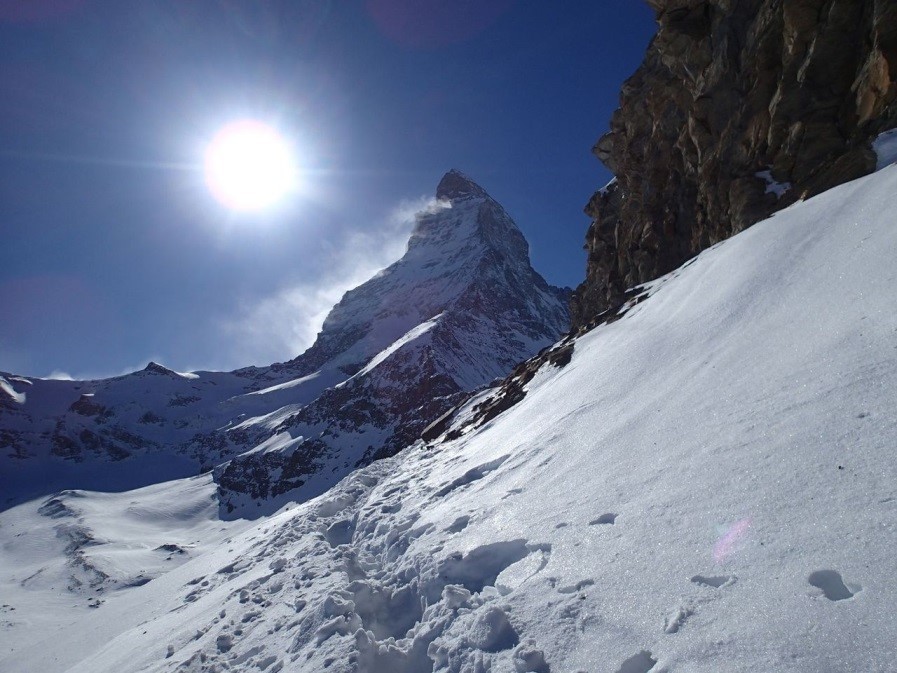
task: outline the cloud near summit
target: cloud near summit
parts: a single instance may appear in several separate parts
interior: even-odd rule
[[[290,284],[267,296],[244,299],[238,305],[236,315],[222,320],[220,326],[227,343],[225,368],[245,366],[249,364],[263,365],[295,358],[311,345],[331,308],[338,302],[345,292],[361,284],[404,255],[417,213],[434,214],[451,207],[451,202],[429,196],[403,200],[375,225],[351,230],[342,246],[328,250],[327,273],[320,277]]]

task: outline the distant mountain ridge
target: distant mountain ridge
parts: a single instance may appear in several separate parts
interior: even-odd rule
[[[526,239],[500,205],[468,177],[453,169],[439,182],[433,206],[419,213],[404,257],[345,295],[329,314],[312,348],[288,362],[227,372],[179,373],[153,362],[140,372],[98,381],[59,381],[0,374],[0,487],[7,504],[64,488],[119,490],[214,469],[224,511],[260,512],[291,498],[316,495],[358,465],[395,453],[415,439],[424,427],[470,391],[508,373],[514,365],[555,341],[568,327],[568,291],[550,286],[531,268]]]

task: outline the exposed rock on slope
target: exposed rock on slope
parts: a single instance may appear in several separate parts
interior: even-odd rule
[[[699,251],[738,232],[796,200],[869,173],[876,167],[869,141],[897,123],[897,0],[648,0],[657,13],[659,29],[639,70],[625,83],[609,133],[600,139],[593,151],[617,176],[616,180],[593,196],[585,210],[594,220],[587,234],[587,280],[577,289],[572,306],[574,328],[587,324],[596,314],[619,303],[624,290],[668,272]]]

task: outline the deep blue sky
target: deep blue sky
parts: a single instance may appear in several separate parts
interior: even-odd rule
[[[638,0],[365,0],[189,1],[35,0],[0,2],[0,370],[39,375],[61,370],[76,376],[111,375],[156,359],[174,368],[230,368],[291,358],[309,344],[323,312],[342,291],[400,253],[407,228],[398,214],[434,191],[441,174],[453,166],[467,173],[503,204],[530,241],[534,267],[554,284],[575,286],[584,277],[585,202],[611,176],[589,152],[617,106],[620,84],[638,65],[654,29],[652,13]],[[206,141],[222,123],[247,115],[275,123],[301,148],[305,188],[273,214],[234,216],[210,198],[198,168]]]

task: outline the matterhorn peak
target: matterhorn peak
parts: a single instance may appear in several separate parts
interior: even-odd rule
[[[467,176],[456,169],[450,169],[442,178],[437,187],[436,195],[437,199],[453,200],[467,198],[480,198],[489,196],[486,191]]]

